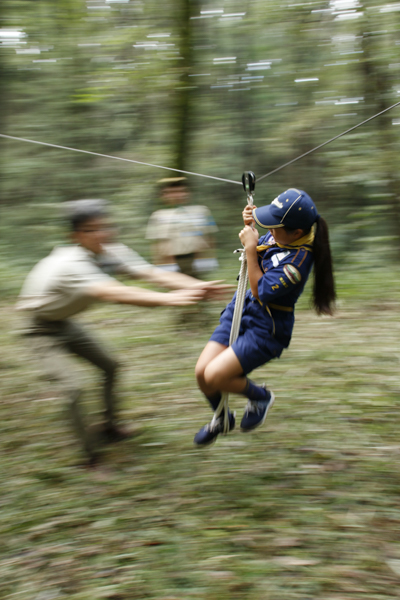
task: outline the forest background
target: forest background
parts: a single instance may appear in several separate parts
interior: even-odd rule
[[[335,318],[317,318],[310,309],[308,290],[297,305],[294,338],[283,358],[260,369],[253,376],[273,388],[278,398],[263,428],[248,437],[235,430],[204,453],[192,447],[193,433],[211,417],[194,383],[193,367],[222,310],[218,302],[207,305],[183,327],[173,310],[100,305],[81,317],[90,329],[103,333],[122,362],[119,390],[121,419],[136,429],[132,441],[102,449],[104,471],[91,473],[77,467],[79,448],[63,416],[58,397],[41,375],[18,332],[21,324],[12,306],[29,268],[66,237],[60,209],[65,201],[86,197],[108,198],[122,241],[151,258],[144,232],[150,214],[158,207],[157,180],[174,172],[0,137],[0,292],[1,395],[0,412],[0,598],[28,600],[74,599],[241,600],[392,600],[400,598],[399,339],[400,179],[399,175],[400,111],[399,106],[318,151],[262,180],[265,174],[400,100],[400,6],[398,2],[343,0],[299,2],[264,0],[145,0],[2,0],[0,16],[0,133],[7,135],[209,175],[239,183],[243,171],[253,170],[258,178],[255,201],[260,206],[291,185],[308,191],[330,225],[339,306]],[[208,205],[218,225],[217,245],[220,268],[212,275],[235,283],[240,264],[234,254],[246,197],[240,184],[188,175],[193,202]],[[97,374],[81,365],[87,384],[84,404],[91,423],[100,415]],[[243,411],[243,399],[232,397],[231,407]]]
[[[398,3],[363,3],[352,0],[301,3],[224,0],[219,4],[189,0],[162,3],[154,1],[79,0],[39,1],[6,0],[2,3],[0,39],[2,93],[0,99],[1,133],[238,181],[244,171],[251,170],[259,177],[397,102],[400,97],[400,13]],[[149,257],[142,229],[157,203],[156,183],[167,171],[2,138],[1,177],[1,269],[7,271],[1,286],[7,286],[60,240],[60,202],[83,197],[105,197],[112,202],[123,239]],[[400,190],[398,160],[400,137],[400,108],[396,108],[257,184],[255,200],[260,206],[291,185],[309,192],[330,224],[336,264],[387,261],[398,259],[400,234]],[[193,176],[189,178],[193,202],[209,205],[220,229],[218,244],[225,257],[236,244],[245,197],[241,186]],[[374,254],[365,252],[373,242]]]

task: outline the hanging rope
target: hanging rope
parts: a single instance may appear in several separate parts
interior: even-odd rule
[[[240,328],[245,296],[247,288],[248,279],[247,258],[245,250],[240,249],[234,252],[241,252],[240,260],[241,264],[238,280],[238,285],[232,322],[229,343],[229,347],[235,342],[238,337]],[[224,426],[223,430],[226,435],[229,431],[229,412],[228,407],[229,393],[224,392],[220,402],[214,414],[213,421],[219,418],[222,412],[224,412]],[[253,194],[256,179],[254,173],[250,172],[243,173],[242,182],[247,194],[247,202],[249,206],[253,206]]]
[[[215,176],[201,174],[153,164],[115,156],[111,155],[107,155],[90,151],[43,142],[4,134],[0,134],[0,137],[20,141],[37,144],[49,147],[82,153],[100,157],[122,161],[166,170],[180,173],[202,177],[238,185],[241,185],[241,182],[217,177]]]
[[[259,181],[273,174],[295,162],[314,152],[318,150],[337,139],[345,135],[359,127],[374,119],[392,109],[399,105],[400,105],[400,102],[398,102],[393,105],[376,114],[360,123],[341,133],[327,141],[310,150],[275,169],[264,175],[258,178],[258,182]]]

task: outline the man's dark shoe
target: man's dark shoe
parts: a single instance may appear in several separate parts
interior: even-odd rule
[[[127,428],[122,427],[120,426],[118,427],[114,425],[104,426],[102,433],[101,433],[104,443],[114,443],[128,439],[132,437],[133,432]]]
[[[223,433],[224,427],[224,416],[223,414],[216,418],[215,414],[211,422],[207,424],[198,431],[194,438],[194,443],[199,446],[206,446],[212,444],[220,433]],[[228,411],[229,423],[229,431],[233,430],[235,426],[235,414]]]
[[[269,396],[266,400],[260,401],[256,401],[248,400],[247,406],[240,425],[242,431],[245,432],[251,431],[260,426],[264,423],[266,417],[269,409],[270,409],[274,402],[275,397],[273,392],[269,391]]]
[[[99,454],[94,452],[90,453],[76,463],[76,467],[89,471],[96,470],[102,463],[101,458]]]

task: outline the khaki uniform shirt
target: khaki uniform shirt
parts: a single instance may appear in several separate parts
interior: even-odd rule
[[[49,255],[40,261],[32,270],[26,279],[17,302],[17,309],[30,311],[32,315],[42,320],[56,321],[68,318],[84,310],[96,300],[88,294],[88,288],[95,283],[105,283],[114,281],[110,276],[102,272],[96,263],[94,254],[79,246],[55,247]]]
[[[18,310],[29,311],[35,322],[46,321],[60,321],[76,315],[93,304],[96,300],[88,294],[88,289],[95,283],[116,283],[116,280],[104,271],[125,273],[131,276],[139,276],[140,271],[151,266],[138,255],[122,244],[111,244],[105,246],[105,253],[98,257],[91,252],[78,245],[74,246],[57,247],[45,258],[36,265],[29,274],[23,286],[16,306]]]
[[[163,252],[164,256],[177,256],[201,252],[209,247],[207,236],[216,232],[218,229],[207,206],[197,205],[188,205],[175,208],[163,209],[159,210],[152,214],[148,223],[146,235],[147,239],[150,239],[162,242]]]

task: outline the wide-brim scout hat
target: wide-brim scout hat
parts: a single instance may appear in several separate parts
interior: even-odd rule
[[[257,225],[265,229],[284,227],[292,229],[302,229],[306,231],[310,229],[318,217],[318,213],[315,205],[310,196],[305,192],[294,188],[290,188],[274,199],[270,204],[253,210],[253,217]]]
[[[163,178],[158,181],[158,185],[163,189],[164,188],[175,187],[186,186],[187,184],[187,178],[185,177],[171,177],[169,178]]]

